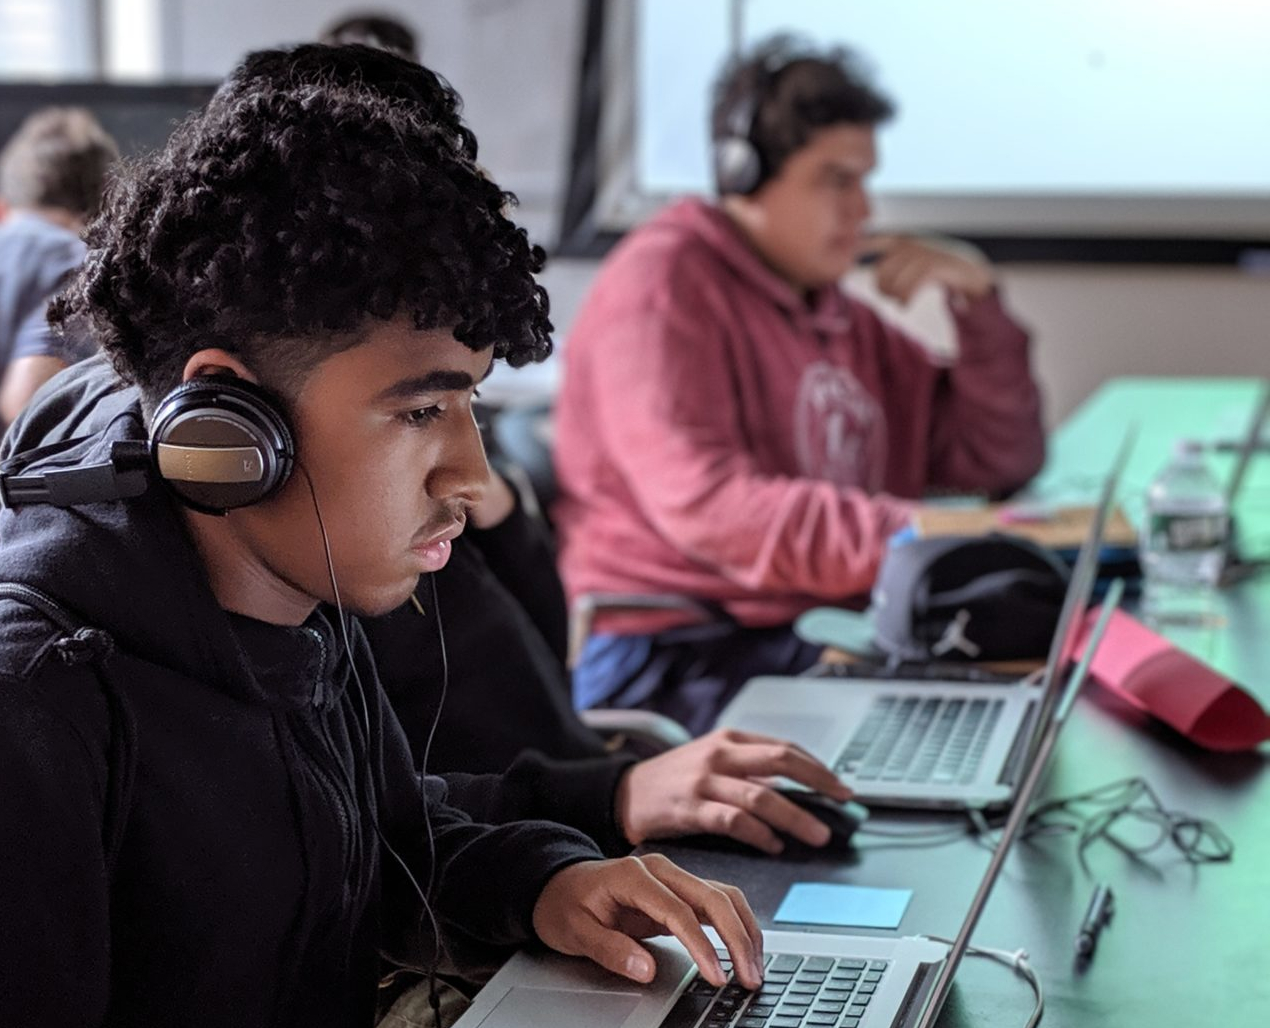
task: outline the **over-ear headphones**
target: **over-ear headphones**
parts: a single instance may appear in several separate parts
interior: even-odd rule
[[[716,184],[720,194],[751,195],[769,176],[771,171],[753,137],[761,107],[770,94],[772,85],[788,63],[784,58],[774,57],[762,65],[757,81],[738,99],[726,120],[726,135],[713,143],[713,158]]]
[[[156,409],[151,425],[149,448],[151,459],[161,478],[186,506],[207,513],[220,513],[259,502],[276,492],[291,474],[295,459],[295,444],[288,420],[277,400],[265,390],[244,379],[223,375],[191,378],[169,393]]]
[[[183,504],[201,512],[218,514],[262,501],[277,491],[289,477],[295,462],[296,447],[289,422],[279,402],[264,389],[239,377],[219,375],[193,378],[170,392],[155,409],[148,443],[121,441],[113,443],[109,462],[27,475],[0,474],[0,500],[7,506],[36,503],[70,506],[140,496],[157,473]]]

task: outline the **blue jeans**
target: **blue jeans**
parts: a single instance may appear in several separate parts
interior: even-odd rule
[[[744,628],[732,623],[719,622],[673,629],[652,635],[594,635],[587,641],[573,674],[574,704],[580,709],[597,706],[646,709],[669,715],[696,736],[711,730],[721,710],[750,678],[765,674],[800,674],[818,661],[822,648],[799,639],[788,625],[769,628]]]

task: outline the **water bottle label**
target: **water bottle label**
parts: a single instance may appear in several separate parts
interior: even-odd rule
[[[1149,519],[1151,537],[1164,541],[1164,547],[1171,552],[1203,551],[1223,547],[1228,529],[1226,514],[1208,515],[1153,513]]]

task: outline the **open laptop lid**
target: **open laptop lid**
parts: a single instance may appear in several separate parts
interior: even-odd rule
[[[1137,429],[1135,425],[1126,432],[1112,465],[1103,482],[1099,502],[1077,556],[1042,676],[1040,707],[1034,720],[1023,766],[1029,764],[1061,697],[1063,690],[1063,669],[1074,650],[1096,581],[1103,536],[1114,502],[1120,479],[1137,436]]]
[[[1115,579],[1103,602],[1099,617],[1080,661],[1060,691],[1054,715],[1046,721],[1039,743],[1033,753],[990,861],[944,964],[927,998],[926,1006],[915,1028],[932,1028],[950,991],[953,979],[1010,849],[1027,818],[1031,801],[1038,787],[1059,733],[1086,678],[1093,656],[1101,642],[1112,614],[1118,605],[1123,589],[1123,580]]]
[[[1226,509],[1231,510],[1240,491],[1251,459],[1260,447],[1262,426],[1270,412],[1270,381],[1265,381],[1262,396],[1254,411],[1249,427],[1240,445],[1235,465],[1225,491]]]

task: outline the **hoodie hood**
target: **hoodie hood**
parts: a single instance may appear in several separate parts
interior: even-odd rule
[[[299,629],[269,625],[223,611],[213,594],[204,564],[188,532],[177,501],[157,482],[138,498],[63,508],[38,503],[0,510],[0,581],[24,584],[50,595],[86,624],[109,632],[117,647],[248,702],[311,702],[331,674],[327,656],[340,652],[328,622],[317,612]],[[70,367],[50,382],[12,426],[0,448],[5,474],[35,474],[107,462],[114,441],[148,439],[137,389],[122,382],[103,356]]]
[[[821,331],[839,333],[847,330],[850,317],[850,306],[843,292],[834,284],[819,288],[806,297],[769,267],[749,243],[727,214],[716,205],[699,198],[687,198],[671,205],[658,214],[645,230],[650,234],[665,233],[672,237],[687,238],[710,249],[740,278],[795,319],[809,318],[810,326]]]

